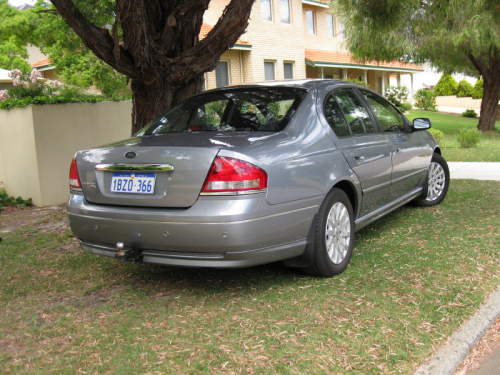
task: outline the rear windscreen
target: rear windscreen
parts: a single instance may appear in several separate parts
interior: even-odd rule
[[[275,132],[280,131],[284,128],[307,92],[303,89],[286,87],[264,87],[260,88],[225,90],[217,91],[199,95],[189,99],[172,109],[153,122],[137,135],[142,136],[173,133],[181,133],[215,131],[222,132],[254,131]]]

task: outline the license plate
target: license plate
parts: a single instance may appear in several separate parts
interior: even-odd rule
[[[156,177],[154,173],[129,173],[121,172],[119,173],[113,173],[111,181],[111,192],[120,193],[148,194],[154,194],[155,182]]]

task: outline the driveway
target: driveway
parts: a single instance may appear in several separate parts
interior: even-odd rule
[[[465,179],[488,180],[500,181],[500,162],[448,162],[450,173],[452,179]]]

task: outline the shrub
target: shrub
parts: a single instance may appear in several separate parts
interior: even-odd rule
[[[367,83],[363,82],[365,81],[354,79],[347,79],[346,82],[350,82],[360,86],[367,87],[368,87]]]
[[[396,87],[390,87],[385,90],[385,97],[393,104],[401,110],[404,111],[402,108],[402,104],[408,99],[408,90],[406,87],[402,86],[398,86]]]
[[[0,211],[7,206],[19,207],[25,207],[32,206],[32,202],[31,198],[27,200],[22,199],[24,198],[19,197],[15,198],[10,196],[2,189],[0,189]]]
[[[437,144],[441,144],[444,137],[444,133],[438,129],[432,128],[428,130],[434,139]]]
[[[484,84],[483,79],[478,79],[475,84],[472,91],[472,97],[475,99],[482,99],[483,95],[483,86]]]
[[[406,112],[411,110],[413,107],[411,103],[405,102],[403,103],[402,103],[400,108],[402,112]]]
[[[457,97],[468,97],[472,96],[473,91],[473,87],[469,82],[465,80],[461,80],[458,85],[456,93]]]
[[[458,134],[457,138],[461,148],[471,148],[477,146],[480,140],[480,132],[476,129],[462,129]]]
[[[415,99],[415,103],[416,107],[425,110],[431,111],[435,111],[436,109],[436,95],[434,91],[433,90],[425,89],[421,89],[416,92],[416,93],[414,97]]]
[[[457,83],[455,79],[453,78],[451,74],[444,73],[446,74],[443,74],[438,82],[434,88],[434,90],[437,96],[442,96],[455,95],[456,93],[457,87]]]
[[[14,70],[10,72],[14,87],[7,90],[0,90],[0,109],[10,109],[22,107],[32,104],[53,104],[68,103],[87,102],[92,103],[109,100],[119,101],[125,98],[119,97],[113,97],[111,98],[100,95],[91,95],[83,93],[81,89],[67,86],[63,86],[59,81],[48,81],[42,80],[39,72],[34,69],[30,75],[24,75],[20,70]]]
[[[465,117],[473,118],[477,118],[477,113],[472,109],[468,109],[462,113],[462,116]]]

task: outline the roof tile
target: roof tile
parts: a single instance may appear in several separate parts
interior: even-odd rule
[[[204,39],[213,28],[213,27],[207,24],[202,24],[199,36],[200,40]],[[241,40],[239,38],[236,42],[236,44],[242,45],[246,45],[250,46],[250,43],[247,41]]]
[[[31,64],[33,68],[39,67],[51,65],[52,63],[51,59],[47,58],[45,58],[40,60],[39,60]]]
[[[422,71],[425,69],[421,66],[416,64],[406,63],[398,61],[384,62],[372,60],[368,61],[360,61],[353,58],[351,54],[339,52],[305,49],[305,59],[315,62],[323,62],[330,63],[347,64],[369,66],[389,68],[409,69]]]

